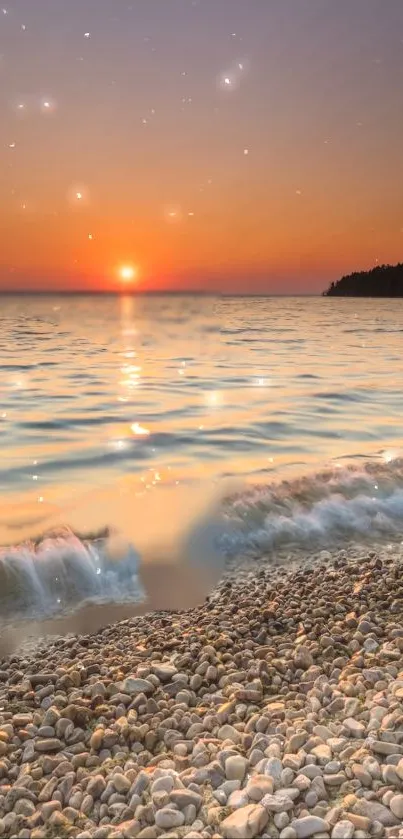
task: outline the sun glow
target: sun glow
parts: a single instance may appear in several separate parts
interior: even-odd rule
[[[122,265],[119,270],[119,276],[122,282],[127,283],[133,282],[137,278],[138,272],[136,267],[132,265]]]

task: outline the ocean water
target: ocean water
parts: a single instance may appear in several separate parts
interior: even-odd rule
[[[93,603],[134,602],[142,593],[138,575],[141,562],[165,563],[168,557],[173,566],[222,570],[222,557],[334,546],[348,540],[400,538],[403,527],[403,462],[401,458],[403,403],[403,301],[318,298],[222,298],[181,296],[8,296],[1,299],[0,361],[0,497],[0,617],[46,618]]]

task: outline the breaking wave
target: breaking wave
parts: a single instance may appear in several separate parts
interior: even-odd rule
[[[38,621],[75,613],[87,605],[146,603],[150,609],[186,608],[201,602],[224,571],[226,559],[253,555],[257,558],[289,548],[305,551],[341,546],[347,542],[374,540],[379,541],[401,539],[403,531],[403,460],[387,463],[351,464],[294,480],[232,492],[223,499],[217,492],[196,505],[191,522],[187,514],[187,495],[177,496],[177,527],[172,527],[174,506],[167,510],[159,495],[158,532],[155,518],[149,517],[149,524],[136,542],[136,525],[118,551],[109,536],[85,540],[66,528],[34,541],[0,550],[0,618],[5,622],[20,620]],[[170,536],[165,551],[164,526]]]
[[[139,558],[135,550],[130,546],[119,560],[112,558],[107,551],[106,539],[82,540],[66,528],[62,533],[48,535],[35,544],[29,542],[19,546],[3,549],[0,554],[0,613],[2,618],[25,619],[31,620],[51,617],[63,612],[76,609],[88,602],[99,603],[139,601],[142,593],[138,575]]]
[[[345,542],[399,538],[403,532],[403,460],[397,459],[387,463],[376,463],[372,461],[359,466],[355,464],[329,469],[315,475],[271,485],[257,487],[232,499],[229,513],[233,525],[232,532],[224,539],[228,552],[246,551],[263,552],[286,547],[309,549],[336,547]]]

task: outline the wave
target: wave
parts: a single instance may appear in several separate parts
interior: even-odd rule
[[[257,554],[282,548],[291,547],[306,551],[318,548],[332,548],[346,542],[391,539],[400,538],[403,532],[403,460],[394,458],[393,454],[385,453],[384,458],[390,462],[340,465],[317,474],[266,486],[259,486],[232,499],[228,512],[232,523],[232,531],[225,539],[226,550],[232,554],[245,552]]]
[[[189,608],[202,600],[224,572],[225,562],[252,556],[257,560],[291,548],[304,553],[325,548],[333,549],[346,543],[402,539],[403,526],[403,460],[394,459],[390,462],[338,465],[320,473],[291,480],[234,491],[225,495],[216,492],[194,502],[190,488],[177,495],[174,489],[164,497],[158,492],[154,497],[159,507],[140,510],[137,520],[118,549],[111,534],[86,539],[66,528],[48,533],[40,539],[0,550],[0,616],[2,621],[38,621],[75,613],[89,605],[145,603],[149,609]],[[133,521],[134,500],[129,496],[128,513]]]
[[[29,542],[18,546],[5,548],[0,552],[0,614],[3,620],[12,619],[36,620],[50,617],[80,608],[86,603],[132,602],[141,599],[142,592],[138,576],[139,558],[133,547],[128,547],[118,561],[108,552],[106,538],[90,540],[82,539],[66,528],[61,533],[47,535],[35,543]]]
[[[50,530],[44,536],[0,549],[0,624],[27,622],[35,623],[71,616],[90,608],[98,609],[98,624],[106,623],[103,607],[119,604],[151,609],[181,609],[197,605],[211,590],[224,570],[224,554],[217,547],[223,535],[224,523],[220,512],[221,498],[217,492],[197,487],[181,487],[179,493],[169,488],[159,490],[158,498],[145,494],[136,500],[130,492],[118,494],[118,499],[108,496],[104,507],[99,496],[91,497],[91,504],[82,501],[84,517],[88,522],[92,506],[101,516],[108,507],[116,527],[103,528],[103,534],[86,538],[66,527]],[[165,521],[161,517],[161,508],[165,511]],[[118,519],[117,506],[121,514]]]

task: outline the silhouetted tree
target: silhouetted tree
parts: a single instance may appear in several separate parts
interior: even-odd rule
[[[337,283],[332,282],[327,291],[323,292],[323,296],[385,297],[403,297],[403,262],[393,266],[387,265],[376,266],[368,271],[354,272],[341,278]]]

